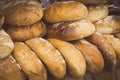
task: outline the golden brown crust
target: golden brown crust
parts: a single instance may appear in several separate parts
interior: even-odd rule
[[[108,16],[109,12],[108,7],[104,5],[99,5],[101,6],[92,6],[88,7],[88,15],[87,20],[88,18],[91,22],[95,22],[100,20]]]
[[[50,72],[55,78],[60,79],[61,79],[65,76],[66,72],[66,64],[64,60],[59,51],[54,48],[53,45],[46,40],[42,38],[32,38],[34,39],[27,40],[26,43],[35,53],[36,51],[36,53],[39,57],[44,63],[47,67]]]
[[[120,65],[120,39],[116,38],[112,35],[108,34],[106,34],[102,36],[107,40],[107,42],[111,44],[115,51],[115,52],[117,59],[117,66],[119,69]]]
[[[43,15],[43,10],[40,4],[40,3],[35,0],[11,0],[13,1],[8,1],[2,8],[3,15],[5,16],[5,23],[9,25],[19,26],[26,25],[30,25],[35,23],[41,19]]]
[[[109,16],[108,16],[102,20],[98,21],[95,23],[96,31],[103,34],[106,33],[113,33],[120,32],[120,16],[111,15]]]
[[[65,1],[61,2],[56,2],[51,5],[46,8],[48,9],[45,9],[43,19],[49,23],[61,22],[65,21],[78,20],[76,19],[86,18],[88,14],[88,11],[85,5],[79,2],[71,1],[67,2],[69,1]]]
[[[42,63],[35,54],[31,49],[30,51],[30,48],[22,42],[15,42],[15,47],[13,53],[14,56],[17,61],[20,65],[23,70],[26,74],[28,76],[29,80],[47,80],[47,73],[43,64]]]
[[[10,36],[2,29],[0,31],[0,59],[2,59],[8,56],[9,55],[10,55],[14,48],[14,44]]]
[[[48,30],[47,33],[49,34],[47,34],[49,38],[55,38],[63,40],[68,41],[79,39],[86,37],[94,33],[95,31],[95,27],[89,20],[83,19],[81,20],[70,21],[68,22],[56,23],[52,25],[48,26]]]
[[[17,27],[6,25],[4,27],[5,31],[10,35],[14,42],[15,41],[24,41],[32,38],[44,36],[42,35],[46,34],[46,30],[47,32],[45,24],[41,21],[39,22],[38,22],[32,25],[28,26],[23,26]]]
[[[117,62],[115,51],[110,43],[109,43],[105,40],[103,36],[98,33],[96,33],[91,36],[87,38],[87,40],[97,46],[98,48],[101,52],[104,59],[105,64],[105,68],[108,69],[110,69],[115,70],[116,66],[116,60]]]
[[[4,18],[2,14],[0,12],[0,29],[1,29],[4,23]]]
[[[49,41],[59,50],[66,61],[69,74],[70,74],[75,77],[83,77],[85,75],[86,69],[86,63],[84,58],[81,52],[76,49],[75,46],[67,42],[56,39],[49,38],[48,41]]]
[[[13,57],[11,55],[3,59],[0,59],[0,80],[26,80],[24,75],[18,66],[18,65]]]
[[[93,5],[98,4],[102,4],[107,2],[109,0],[54,0],[57,1],[76,1],[81,2],[88,5],[95,4]]]
[[[104,67],[104,61],[101,53],[96,46],[92,45],[92,44],[85,40],[77,40],[79,41],[75,41],[74,44],[75,45],[77,49],[81,51],[85,59],[87,64],[87,68],[88,72],[93,73],[97,73],[102,72],[102,71]]]

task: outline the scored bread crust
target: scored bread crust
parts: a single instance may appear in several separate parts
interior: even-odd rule
[[[47,80],[47,72],[43,64],[38,58],[34,52],[25,44],[22,42],[15,42],[15,47],[13,53],[14,56],[17,61],[20,65],[22,69],[26,74],[28,76],[29,80]]]
[[[95,32],[95,26],[90,21],[85,19],[81,19],[81,20],[70,21],[66,22],[56,23],[48,26],[47,35],[49,38],[55,38],[67,41],[70,41],[83,38],[89,36]]]
[[[47,7],[44,11],[44,15],[43,18],[46,22],[50,23],[54,23],[59,22],[68,21],[80,19],[85,18],[87,17],[88,13],[87,7],[83,4],[79,2],[71,1],[64,1],[62,2],[56,2]]]

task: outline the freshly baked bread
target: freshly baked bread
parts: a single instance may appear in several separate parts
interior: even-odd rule
[[[0,14],[0,30],[3,25],[4,23],[4,18],[2,14]]]
[[[61,2],[56,2],[47,7],[44,11],[44,15],[43,18],[46,22],[51,23],[59,22],[68,21],[75,20],[83,18],[86,18],[88,14],[88,11],[85,5],[79,2],[73,1],[65,1]]]
[[[5,31],[10,35],[14,42],[15,41],[24,41],[32,38],[39,37],[43,36],[46,32],[46,28],[45,24],[41,21],[38,22],[32,25],[28,26],[21,26],[19,27],[15,26],[17,27],[6,25],[4,27]]]
[[[117,61],[115,51],[111,44],[107,42],[107,41],[101,34],[97,33],[96,33],[91,36],[87,38],[87,40],[97,46],[98,48],[101,52],[104,59],[105,65],[105,69],[115,70]]]
[[[96,46],[92,45],[92,44],[85,40],[78,40],[74,42],[74,44],[79,51],[80,49],[80,53],[81,51],[86,61],[87,67],[87,71],[91,73],[97,73],[102,72],[102,71],[104,67],[104,61],[101,53]]]
[[[24,75],[21,70],[19,65],[17,64],[15,59],[14,59],[11,55],[3,59],[0,59],[0,80],[26,80]]]
[[[19,26],[26,25],[30,25],[37,22],[38,21],[43,17],[43,10],[40,3],[35,0],[10,0],[12,1],[8,1],[2,8],[2,12],[5,17],[5,23],[9,25]]]
[[[17,61],[20,65],[23,70],[26,74],[28,76],[29,80],[47,80],[47,75],[46,70],[43,64],[42,63],[35,54],[31,49],[30,51],[30,49],[27,45],[22,42],[15,42],[15,47],[13,53],[14,56]]]
[[[2,59],[11,54],[12,50],[13,52],[14,45],[13,41],[12,41],[10,36],[2,29],[0,31],[0,59]]]
[[[106,3],[109,1],[107,0],[54,0],[57,1],[76,1],[81,2],[88,5],[92,5],[90,4],[94,5]]]
[[[56,23],[48,26],[47,36],[50,38],[55,38],[63,40],[68,41],[79,39],[89,36],[95,32],[95,27],[89,20],[83,19],[81,20],[70,21],[66,22]]]
[[[103,34],[108,33],[113,33],[120,32],[120,16],[113,15],[109,15],[111,16],[108,16],[102,20],[98,21],[95,23],[96,31]]]
[[[50,41],[55,47],[56,48],[59,50],[66,61],[67,65],[68,73],[72,75],[74,77],[83,77],[85,75],[86,69],[86,63],[84,58],[81,52],[76,49],[75,46],[67,42],[56,39],[49,38],[48,41]]]
[[[64,78],[64,77],[66,73],[66,64],[63,58],[58,50],[56,49],[55,48],[53,45],[46,40],[42,38],[33,38],[31,39],[26,41],[25,43],[35,52],[36,52],[36,53],[39,57],[44,63],[47,67],[50,72],[56,79],[60,79]]]
[[[108,16],[109,12],[108,7],[104,5],[99,5],[101,6],[92,6],[88,7],[88,15],[87,20],[88,18],[91,22],[95,22],[100,20]]]
[[[114,71],[103,71],[103,72],[96,74],[93,75],[95,80],[116,80],[116,75],[115,77]]]
[[[108,41],[106,42],[108,42],[113,45],[111,46],[114,48],[117,59],[117,66],[119,69],[120,65],[120,39],[116,38],[112,35],[108,34],[106,34],[102,36]]]

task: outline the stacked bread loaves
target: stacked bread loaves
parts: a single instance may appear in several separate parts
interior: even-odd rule
[[[5,23],[4,28],[7,33],[12,37],[13,41],[22,41],[36,37],[42,36],[46,33],[46,29],[45,25],[41,19],[42,19],[43,14],[43,10],[40,4],[35,0],[12,0],[10,1],[6,1],[6,3],[2,8],[2,10],[1,8],[3,14],[5,18]]]
[[[50,38],[55,38],[63,40],[68,41],[74,40],[86,37],[90,35],[95,32],[95,26],[88,20],[84,18],[87,18],[88,12],[87,7],[82,3],[74,1],[67,1],[69,2],[64,1],[62,2],[56,2],[51,5],[47,7],[48,8],[44,10],[44,14],[43,18],[48,24],[49,22],[47,34],[49,35],[46,35]]]
[[[39,0],[5,0],[0,2],[0,9],[2,14],[0,14],[0,80],[111,80],[115,80],[115,79],[119,80],[118,75],[119,77],[119,72],[114,70],[120,69],[120,42],[119,35],[120,17],[113,15],[109,15],[109,11],[108,6],[104,5],[108,0],[57,0],[52,4],[43,9]]]

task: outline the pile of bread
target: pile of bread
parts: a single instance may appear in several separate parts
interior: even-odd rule
[[[54,0],[56,1],[43,9],[40,2],[36,0],[4,0],[0,2],[0,80],[119,80],[120,72],[120,19],[120,15],[110,15],[109,12],[109,4],[108,6],[109,1],[105,0]]]

